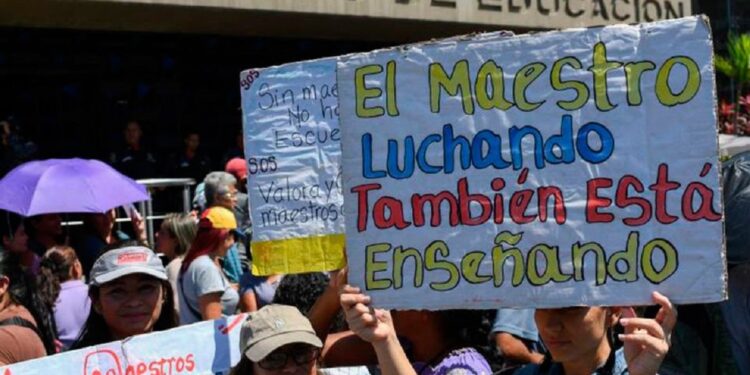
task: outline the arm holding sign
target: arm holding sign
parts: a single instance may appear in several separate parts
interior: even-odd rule
[[[397,338],[389,311],[370,308],[370,297],[359,293],[359,289],[347,285],[342,289],[341,304],[345,312],[346,319],[352,331],[362,339],[372,344],[375,351],[382,374],[386,375],[399,374],[417,375]]]

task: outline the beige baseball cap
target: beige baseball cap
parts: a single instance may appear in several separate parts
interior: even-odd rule
[[[241,350],[247,358],[254,362],[258,362],[277,349],[288,344],[303,343],[311,345],[318,348],[322,348],[322,343],[315,333],[309,320],[300,313],[298,309],[292,306],[274,304],[265,306],[256,312],[251,312],[241,328]]]

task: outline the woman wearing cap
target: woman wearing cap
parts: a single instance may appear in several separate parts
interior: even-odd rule
[[[224,257],[234,243],[234,231],[237,227],[236,220],[234,214],[224,207],[214,206],[205,211],[199,222],[197,235],[183,262],[178,285],[180,289],[180,324],[189,324],[204,320],[210,320],[219,318],[223,315],[230,315],[236,312],[239,299],[235,286],[231,284],[223,274],[220,259]]]
[[[308,319],[301,314],[295,307],[283,305],[274,304],[265,306],[258,311],[250,313],[241,330],[240,339],[241,360],[231,373],[233,375],[267,375],[281,373],[292,373],[296,375],[314,375],[317,371],[317,363],[322,345],[321,341],[316,335]]]
[[[135,335],[170,329],[177,325],[172,288],[167,279],[166,271],[160,259],[150,249],[140,246],[128,246],[107,251],[94,262],[90,275],[89,295],[92,303],[91,311],[78,341],[73,346],[73,350],[118,340],[122,340]]]

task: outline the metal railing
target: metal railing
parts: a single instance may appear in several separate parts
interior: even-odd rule
[[[183,213],[188,213],[191,209],[191,186],[195,185],[196,181],[191,178],[153,178],[139,180],[135,181],[145,186],[149,192],[149,195],[152,196],[152,192],[157,189],[172,188],[176,187],[181,188],[182,196],[182,209]],[[152,247],[155,245],[154,238],[154,220],[162,220],[166,215],[154,215],[153,210],[153,203],[150,198],[149,200],[137,203],[139,212],[145,221],[148,242]]]

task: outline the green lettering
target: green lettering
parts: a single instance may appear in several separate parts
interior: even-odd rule
[[[379,106],[370,107],[366,107],[366,99],[381,97],[382,89],[375,87],[366,87],[366,76],[381,73],[383,69],[381,65],[368,65],[357,68],[355,71],[355,103],[356,115],[361,118],[370,118],[382,116],[385,112],[383,108]]]
[[[432,113],[440,113],[440,103],[442,88],[450,95],[454,96],[460,93],[463,106],[464,113],[470,115],[474,113],[474,108],[471,90],[468,61],[466,60],[461,60],[454,65],[452,73],[449,77],[440,63],[433,63],[429,65],[430,106]]]
[[[411,257],[414,261],[414,287],[420,287],[423,282],[423,261],[420,252],[413,248],[404,248],[399,246],[394,249],[393,256],[393,283],[394,289],[400,289],[403,285],[403,267],[406,260]]]
[[[477,74],[475,85],[476,100],[480,108],[487,110],[494,108],[502,110],[507,110],[514,105],[505,99],[504,94],[504,81],[502,68],[496,64],[492,59],[484,63],[480,68]],[[488,92],[488,82],[491,90]]]
[[[594,47],[593,56],[593,65],[588,70],[592,72],[594,84],[595,102],[597,108],[601,111],[609,111],[616,107],[616,106],[611,103],[608,97],[607,78],[607,72],[611,70],[616,69],[622,66],[622,63],[614,61],[607,61],[606,45],[602,42],[598,42]]]
[[[523,111],[533,111],[544,103],[544,101],[540,102],[530,102],[526,97],[526,90],[530,84],[534,82],[544,71],[546,67],[543,63],[536,62],[527,65],[523,67],[516,73],[514,81],[514,98],[516,102],[516,106]]]
[[[590,93],[587,85],[582,82],[574,80],[564,81],[561,79],[562,69],[565,66],[569,66],[575,69],[582,69],[583,67],[582,63],[575,57],[570,56],[557,60],[552,66],[550,79],[551,81],[551,85],[556,91],[571,90],[576,91],[576,96],[570,100],[561,100],[557,102],[557,105],[564,110],[573,111],[582,108],[588,101]]]
[[[369,245],[366,248],[366,260],[365,267],[366,279],[365,286],[367,290],[379,290],[391,288],[392,283],[390,279],[376,279],[376,273],[388,270],[388,262],[376,261],[375,256],[376,254],[390,251],[391,245],[387,243],[378,243]]]
[[[673,106],[689,102],[695,96],[699,90],[701,82],[700,70],[696,62],[685,56],[676,56],[668,59],[660,68],[657,74],[656,83],[656,95],[661,104],[668,106]],[[668,81],[672,68],[677,64],[684,66],[687,70],[687,80],[684,87],[681,92],[677,93],[672,91]]]

